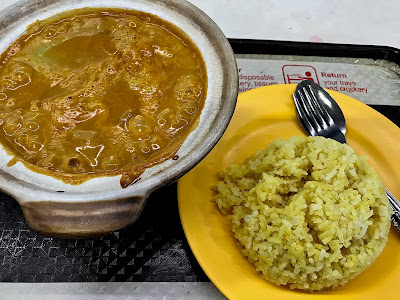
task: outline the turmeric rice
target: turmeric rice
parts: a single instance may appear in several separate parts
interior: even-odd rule
[[[367,162],[365,157],[357,156],[351,147],[323,137],[304,137],[296,136],[286,140],[276,140],[263,149],[246,159],[243,164],[233,164],[217,175],[220,181],[213,188],[216,193],[214,199],[220,212],[224,215],[232,214],[232,229],[242,255],[248,258],[265,279],[276,284],[309,291],[336,287],[344,284],[364,271],[381,253],[387,241],[390,227],[390,207],[381,181],[376,172]]]

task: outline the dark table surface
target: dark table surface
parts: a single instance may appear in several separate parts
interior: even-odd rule
[[[184,282],[209,281],[194,257],[187,243],[180,221],[177,202],[176,182],[155,192],[150,196],[142,214],[134,224],[104,237],[85,239],[61,239],[44,237],[30,230],[24,219],[21,209],[15,200],[4,194],[0,194],[0,281],[5,282],[103,282],[107,281],[132,282]]]

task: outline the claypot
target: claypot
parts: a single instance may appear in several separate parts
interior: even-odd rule
[[[20,161],[12,166],[6,166],[11,157],[1,147],[0,152],[0,190],[16,199],[21,207],[27,222],[34,231],[47,236],[68,237],[84,237],[104,235],[133,223],[138,218],[150,193],[160,187],[176,180],[190,170],[208,154],[221,137],[229,123],[235,107],[238,89],[238,77],[235,57],[229,43],[217,25],[203,12],[188,2],[181,0],[116,0],[112,1],[94,0],[83,1],[69,0],[23,0],[0,12],[0,51],[4,52],[11,43],[24,33],[27,26],[35,21],[44,19],[67,10],[88,7],[114,7],[147,12],[166,20],[180,28],[190,37],[200,50],[206,65],[208,81],[207,95],[197,128],[192,131],[176,154],[180,158],[175,160],[171,159],[147,169],[136,183],[122,189],[119,176],[95,178],[78,185],[69,185],[52,177],[36,173],[27,169]]]

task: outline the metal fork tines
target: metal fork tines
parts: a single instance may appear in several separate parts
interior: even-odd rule
[[[338,141],[342,143],[346,143],[345,136],[335,124],[333,120],[324,107],[320,105],[319,101],[315,100],[317,99],[312,89],[310,88],[303,87],[302,90],[303,93],[298,93],[298,97],[295,92],[293,96],[296,107],[296,111],[303,127],[309,135],[316,136],[322,136],[329,137]]]

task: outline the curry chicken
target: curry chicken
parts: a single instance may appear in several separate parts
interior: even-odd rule
[[[14,157],[8,164],[11,165],[19,161],[33,171],[52,176],[70,184],[79,184],[93,177],[121,175],[121,186],[126,187],[147,168],[171,158],[177,151],[191,131],[197,126],[206,95],[207,83],[206,67],[199,50],[186,34],[175,26],[152,15],[140,12],[111,9],[92,9],[75,11],[32,24],[23,36],[17,39],[0,57],[0,142],[4,149]]]

